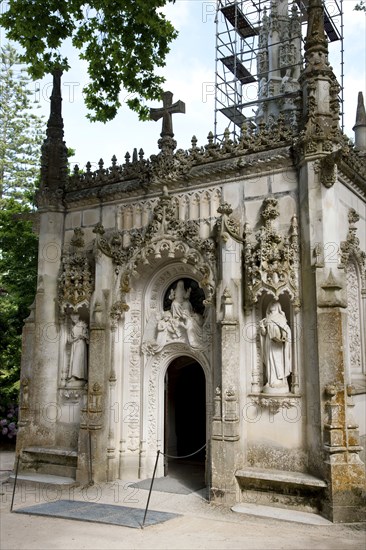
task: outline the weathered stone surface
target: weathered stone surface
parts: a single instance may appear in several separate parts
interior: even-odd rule
[[[288,72],[287,60],[300,55],[295,37],[299,24],[296,10],[287,15],[285,0],[263,16],[259,65],[266,81],[261,81],[255,130],[247,123],[235,143],[227,130],[220,145],[209,132],[207,145],[199,146],[195,137],[187,150],[175,150],[171,120],[171,112],[184,110],[165,96],[164,109],[152,115],[164,118],[159,154],[146,159],[143,150],[127,153],[121,165],[113,155],[109,168],[101,158],[94,172],[89,162],[84,173],[76,167],[71,177],[64,171],[65,165],[59,82],[55,83],[48,134],[43,150],[43,172],[39,198],[40,239],[37,294],[24,328],[19,432],[17,444],[23,469],[40,467],[54,473],[64,468],[82,484],[128,477],[151,477],[158,453],[192,455],[187,439],[206,449],[201,451],[212,501],[228,505],[254,498],[260,503],[320,512],[333,521],[357,521],[361,518],[365,484],[362,444],[365,437],[365,377],[366,276],[365,272],[366,158],[339,132],[338,86],[327,58],[327,44],[323,36],[322,2],[311,0],[305,68],[301,75]],[[160,458],[155,472],[159,477],[169,473],[169,457]],[[276,88],[279,94],[267,111],[261,107]],[[267,33],[272,32],[286,36],[282,44]],[[198,402],[203,409],[192,418]]]

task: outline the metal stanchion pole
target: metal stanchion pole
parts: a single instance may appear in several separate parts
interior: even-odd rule
[[[10,512],[12,512],[13,508],[15,493],[17,480],[18,474],[19,465],[20,459],[20,454],[18,454],[17,458],[15,476],[13,488],[12,498],[11,503]]]
[[[157,467],[159,457],[160,453],[160,450],[158,450],[154,468],[153,474],[150,486],[148,498],[145,510],[143,521],[141,527],[143,530],[145,522],[149,504],[152,490],[153,485]]]

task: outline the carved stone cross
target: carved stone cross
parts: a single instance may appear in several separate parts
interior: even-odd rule
[[[177,113],[185,113],[185,103],[180,100],[172,104],[173,93],[169,91],[163,93],[163,107],[159,108],[150,108],[150,118],[155,121],[160,120],[158,119],[163,118],[161,137],[167,136],[174,137],[172,122],[172,114]]]

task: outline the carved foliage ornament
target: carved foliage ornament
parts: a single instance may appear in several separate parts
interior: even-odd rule
[[[251,304],[257,302],[261,294],[265,291],[277,298],[284,292],[288,293],[295,306],[299,306],[298,271],[299,257],[298,228],[297,219],[295,215],[291,219],[289,236],[283,235],[274,228],[273,223],[279,215],[277,199],[270,197],[263,200],[262,211],[262,226],[255,234],[255,242],[252,236],[252,232],[246,223],[244,230],[244,256],[247,296]]]
[[[222,238],[225,242],[229,235],[235,240],[244,244],[244,263],[247,298],[250,304],[256,303],[261,294],[266,291],[276,299],[284,292],[288,293],[293,304],[298,308],[299,304],[298,271],[299,259],[298,226],[296,215],[292,216],[289,236],[284,236],[274,228],[273,223],[279,215],[278,200],[273,197],[268,197],[263,202],[261,216],[263,221],[260,230],[256,232],[253,240],[252,231],[246,222],[244,229],[244,238],[240,236],[239,223],[231,217],[232,209],[228,203],[222,203],[218,209],[222,217],[216,222]]]
[[[61,272],[58,281],[58,301],[61,308],[63,309],[68,305],[76,310],[84,303],[89,304],[90,298],[94,288],[94,283],[90,265],[84,246],[83,231],[79,228],[74,229],[74,235],[70,243],[70,248],[69,252],[63,255],[62,260]]]
[[[105,237],[104,230],[100,224],[93,229],[97,236],[96,241],[98,247],[103,253],[112,258],[117,268],[123,267],[123,274],[121,278],[121,290],[123,294],[129,291],[129,281],[132,276],[136,275],[139,265],[147,265],[152,261],[163,257],[172,258],[180,258],[183,262],[195,265],[202,275],[201,286],[208,286],[209,294],[212,284],[210,272],[214,269],[216,261],[216,244],[213,238],[202,239],[199,235],[199,222],[194,220],[183,221],[177,219],[175,206],[165,187],[164,191],[153,211],[153,218],[147,226],[130,232],[131,240],[128,246],[124,246],[122,233],[114,231]]]

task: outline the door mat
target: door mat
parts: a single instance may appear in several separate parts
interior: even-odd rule
[[[179,479],[168,476],[163,477],[154,479],[153,492],[163,492],[179,494],[189,494],[203,489],[207,486],[204,481],[194,479],[181,481]],[[131,484],[130,487],[149,490],[151,485],[151,478]]]
[[[110,524],[134,528],[141,528],[145,510],[122,506],[98,503],[63,500],[59,500],[51,503],[44,503],[24,508],[13,510],[16,513],[53,517],[99,523]],[[149,526],[164,522],[179,516],[180,514],[169,513],[152,510],[148,510],[145,522],[145,526]]]

